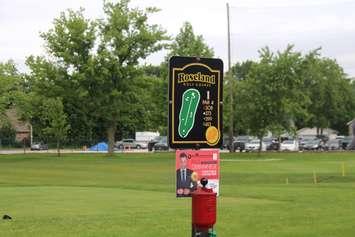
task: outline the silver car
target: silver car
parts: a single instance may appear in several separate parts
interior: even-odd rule
[[[115,147],[119,149],[126,149],[124,148],[133,149],[143,149],[147,148],[147,143],[143,142],[138,142],[133,139],[123,139],[123,140],[116,142]]]
[[[39,150],[37,151],[44,150],[48,150],[48,148],[47,144],[45,144],[41,142],[37,143],[33,143],[31,146],[31,150]]]

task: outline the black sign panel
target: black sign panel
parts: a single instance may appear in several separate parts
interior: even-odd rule
[[[219,59],[174,56],[170,59],[169,74],[169,146],[172,148],[217,148],[222,146],[222,103],[223,97],[222,93],[223,79],[223,62]]]

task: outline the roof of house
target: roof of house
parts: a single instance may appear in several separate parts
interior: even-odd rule
[[[297,132],[298,135],[306,133],[308,134],[312,133],[313,134],[317,134],[317,128],[306,128],[308,127],[300,129]],[[336,134],[339,132],[333,129],[328,128],[324,128],[323,130],[323,134]]]

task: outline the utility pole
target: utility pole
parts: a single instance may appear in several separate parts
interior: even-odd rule
[[[231,51],[230,32],[230,22],[229,9],[229,5],[230,4],[226,3],[227,11],[227,17],[228,37],[228,72],[227,76],[228,76],[229,89],[230,97],[230,105],[229,103],[230,108],[230,112],[229,131],[229,150],[230,152],[234,152],[233,130],[234,126],[233,125],[234,117],[233,100],[234,102],[233,93],[233,81],[231,69]]]

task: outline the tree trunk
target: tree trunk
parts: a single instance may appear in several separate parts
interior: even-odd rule
[[[26,141],[24,138],[22,142],[23,142],[23,151],[25,155],[26,153]]]
[[[116,125],[117,124],[113,123],[108,127],[107,131],[108,147],[108,155],[112,155],[114,151],[115,134],[116,132]]]
[[[278,136],[278,149],[276,150],[281,151],[281,136]]]
[[[259,136],[259,148],[258,153],[260,154],[262,150],[262,140],[263,136]]]
[[[60,142],[61,141],[57,140],[57,155],[59,158],[61,154],[60,153]]]

